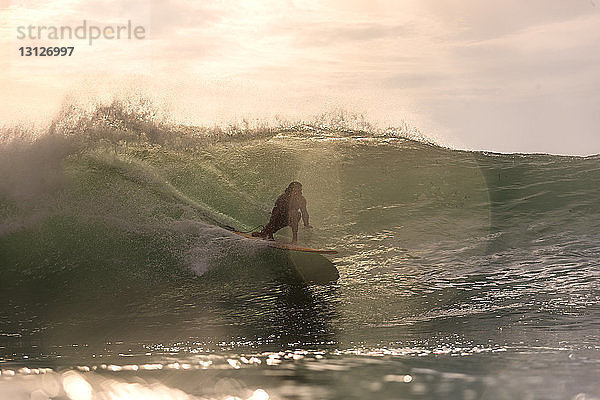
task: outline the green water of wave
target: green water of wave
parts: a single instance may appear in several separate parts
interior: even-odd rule
[[[511,229],[510,221],[545,210],[551,214],[573,216],[589,211],[593,204],[586,200],[598,178],[585,173],[595,161],[552,157],[487,156],[483,154],[453,151],[409,141],[366,138],[320,138],[289,136],[208,143],[191,148],[175,148],[143,142],[122,143],[90,142],[70,152],[54,152],[48,156],[50,161],[34,167],[19,165],[11,172],[24,180],[4,190],[1,198],[2,242],[7,265],[23,265],[22,269],[38,270],[58,244],[47,239],[61,237],[77,230],[52,223],[53,219],[65,218],[75,227],[102,227],[127,242],[127,235],[148,239],[147,246],[169,243],[160,251],[176,259],[202,234],[203,225],[231,225],[248,230],[267,221],[273,200],[293,180],[302,181],[314,229],[301,233],[301,240],[308,245],[336,247],[349,252],[380,247],[388,252],[427,248],[431,245],[469,247],[485,252],[479,241],[491,232]],[[97,242],[93,235],[72,234],[84,242],[82,249],[105,250],[97,259],[110,258],[114,246]],[[27,251],[28,245],[15,245],[18,235],[24,235],[37,244],[35,253]],[[64,251],[60,261],[69,265],[76,252]],[[556,173],[562,167],[565,178],[550,181],[547,175]],[[36,176],[37,186],[27,181]],[[284,238],[290,233],[283,231],[280,235]]]

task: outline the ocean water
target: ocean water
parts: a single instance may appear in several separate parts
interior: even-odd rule
[[[511,155],[453,150],[394,134],[309,125],[236,132],[218,132],[159,124],[112,106],[75,121],[62,115],[39,140],[6,139],[0,158],[0,399],[578,399],[600,399],[600,158],[521,154]],[[301,244],[337,249],[337,255],[313,256],[285,252],[236,236],[221,227],[227,224],[247,231],[266,222],[275,199],[293,179],[302,182],[313,229],[300,231]],[[297,267],[331,262],[341,275],[337,281],[319,282],[301,278]],[[292,233],[284,229],[277,237],[288,241]]]

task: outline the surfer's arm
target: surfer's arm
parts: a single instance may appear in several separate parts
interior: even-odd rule
[[[309,215],[307,211],[306,204],[306,199],[304,198],[302,198],[300,202],[300,209],[304,226],[305,227],[310,227],[309,220]]]

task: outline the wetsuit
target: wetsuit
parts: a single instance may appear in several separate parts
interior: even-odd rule
[[[261,236],[266,236],[271,239],[273,239],[273,234],[286,226],[291,226],[295,237],[297,233],[298,225],[300,218],[302,218],[305,226],[308,226],[308,213],[306,209],[306,199],[301,195],[282,193],[277,199],[273,208],[269,222],[259,234]]]

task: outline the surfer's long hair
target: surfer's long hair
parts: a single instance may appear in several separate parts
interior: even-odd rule
[[[291,182],[285,190],[285,192],[287,195],[291,195],[295,190],[302,188],[302,184],[300,182],[294,181],[292,182]]]

